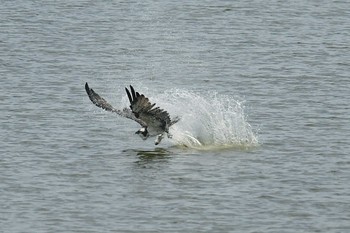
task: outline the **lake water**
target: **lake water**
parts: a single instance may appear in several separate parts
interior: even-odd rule
[[[0,16],[0,124],[0,232],[279,232],[350,232],[350,41],[350,1],[262,1],[258,0],[240,1],[34,1],[1,1]],[[136,123],[104,111],[91,104],[84,90],[85,82],[119,109],[128,105],[124,88],[130,84],[174,116],[180,116],[182,120],[171,128],[173,139],[166,139],[156,147],[152,138],[144,142],[134,133],[139,127]]]

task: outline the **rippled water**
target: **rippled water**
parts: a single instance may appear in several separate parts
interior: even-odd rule
[[[117,1],[2,1],[0,11],[0,110],[0,180],[0,232],[328,232],[348,232],[350,228],[350,135],[349,80],[350,8],[348,1],[234,1],[189,1],[185,3],[166,1],[121,2]],[[140,127],[135,123],[103,111],[92,105],[84,90],[85,81],[118,108],[128,105],[123,87],[131,84],[173,115],[179,115],[183,119],[172,128],[174,139],[165,139],[159,146],[154,146],[153,140],[142,141],[134,132]]]

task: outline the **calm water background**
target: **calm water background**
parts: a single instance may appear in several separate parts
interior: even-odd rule
[[[124,1],[15,1],[1,1],[0,16],[0,154],[0,232],[350,232],[350,110],[349,106],[350,68],[350,1],[258,1]],[[136,124],[99,110],[90,103],[84,91],[86,81],[118,107],[124,100],[124,86],[131,84],[153,95],[172,88],[194,92],[205,97],[208,92],[216,92],[244,100],[245,114],[259,140],[259,147],[201,150],[180,147],[167,140],[157,147],[153,146],[153,140],[143,141],[132,133],[138,128]],[[193,106],[194,115],[198,106]]]

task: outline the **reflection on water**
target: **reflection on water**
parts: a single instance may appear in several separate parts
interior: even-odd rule
[[[145,150],[131,149],[123,150],[123,154],[124,153],[128,155],[137,156],[138,160],[134,162],[143,167],[144,167],[148,164],[152,164],[159,163],[167,162],[173,153],[173,152],[163,148],[155,148],[152,150]]]

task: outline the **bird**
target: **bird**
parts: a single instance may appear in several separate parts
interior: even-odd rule
[[[172,136],[169,132],[169,128],[180,120],[180,117],[176,116],[172,120],[168,112],[158,107],[155,107],[155,103],[152,104],[149,100],[145,95],[135,91],[132,85],[130,85],[130,90],[127,88],[125,88],[130,104],[129,108],[125,108],[122,110],[115,108],[104,99],[91,88],[86,81],[85,88],[86,92],[88,96],[92,103],[101,108],[107,111],[115,113],[121,116],[135,121],[142,127],[134,133],[138,135],[144,140],[150,137],[156,137],[155,141],[155,145],[159,144],[166,133],[168,138],[172,138]]]

